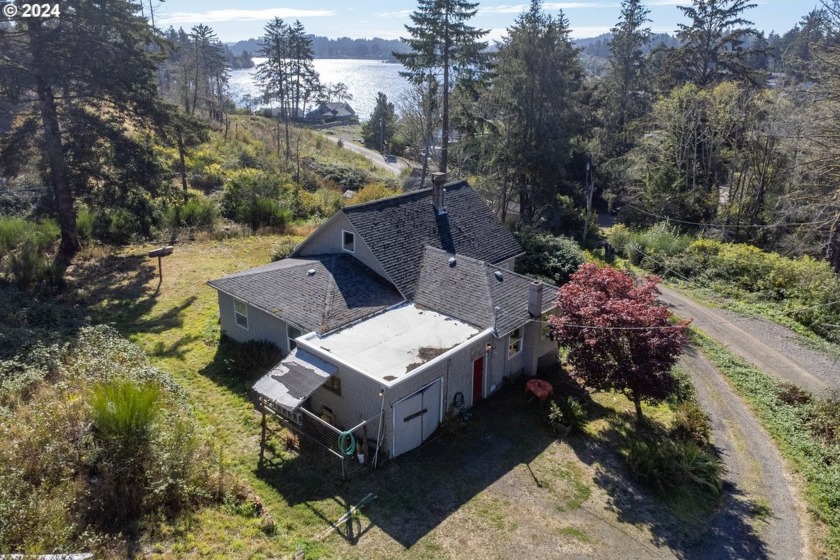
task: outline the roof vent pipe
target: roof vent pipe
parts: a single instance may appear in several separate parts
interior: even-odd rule
[[[529,286],[528,313],[533,318],[539,318],[542,314],[542,308],[543,284],[534,280]]]
[[[432,174],[432,200],[433,206],[437,214],[446,214],[445,201],[445,189],[443,188],[446,181],[446,173],[436,172]]]

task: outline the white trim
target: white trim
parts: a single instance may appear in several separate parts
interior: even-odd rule
[[[391,458],[395,457],[396,443],[396,407],[399,403],[424,391],[439,381],[441,382],[440,395],[440,405],[438,425],[443,421],[444,411],[444,377],[440,376],[420,388],[392,403],[391,402],[392,418],[392,442]],[[425,442],[422,440],[421,445]]]
[[[247,331],[249,330],[249,318],[248,309],[249,305],[246,301],[233,297],[234,323],[240,328]],[[240,313],[237,309],[237,303],[240,303],[244,306],[245,312],[244,314]],[[238,320],[240,316],[244,316],[245,322],[244,327]]]
[[[523,348],[524,330],[524,326],[522,326],[512,330],[507,337],[507,342],[506,349],[507,359],[510,360],[516,357],[522,353]],[[512,354],[510,353],[511,339],[513,334],[519,330],[518,350]]]
[[[356,232],[343,229],[341,231],[341,247],[343,251],[350,253],[355,254],[355,248],[356,242],[355,238],[356,236]],[[347,249],[346,247],[345,238],[346,234],[350,234],[353,239],[352,245],[352,249]]]

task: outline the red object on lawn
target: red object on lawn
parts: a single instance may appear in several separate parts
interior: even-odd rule
[[[531,379],[526,382],[526,392],[531,392],[543,402],[551,396],[553,395],[553,386],[547,381],[539,379]]]

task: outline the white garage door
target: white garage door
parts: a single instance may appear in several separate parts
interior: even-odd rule
[[[417,447],[430,436],[438,426],[440,421],[442,392],[442,379],[438,379],[415,393],[401,400],[394,404],[394,450],[393,455],[397,456]]]

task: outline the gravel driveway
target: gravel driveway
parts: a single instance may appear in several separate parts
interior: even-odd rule
[[[713,365],[695,348],[688,346],[680,362],[692,375],[699,399],[713,422],[713,442],[719,451],[725,467],[727,491],[721,509],[710,522],[710,535],[697,550],[699,558],[758,557],[787,558],[807,558],[811,556],[808,534],[806,509],[797,493],[785,464],[771,438]],[[815,349],[802,337],[782,326],[767,320],[745,316],[731,311],[707,307],[667,287],[660,286],[661,299],[678,316],[692,319],[695,327],[766,372],[816,393],[840,389],[840,365],[837,358]],[[762,522],[745,524],[743,520],[755,516],[757,511]]]
[[[673,312],[681,317],[693,319],[693,325],[764,371],[816,393],[831,389],[840,390],[840,361],[835,357],[831,357],[809,346],[802,337],[782,326],[767,320],[748,317],[729,311],[706,307],[671,289],[660,285],[661,300],[667,304]]]

